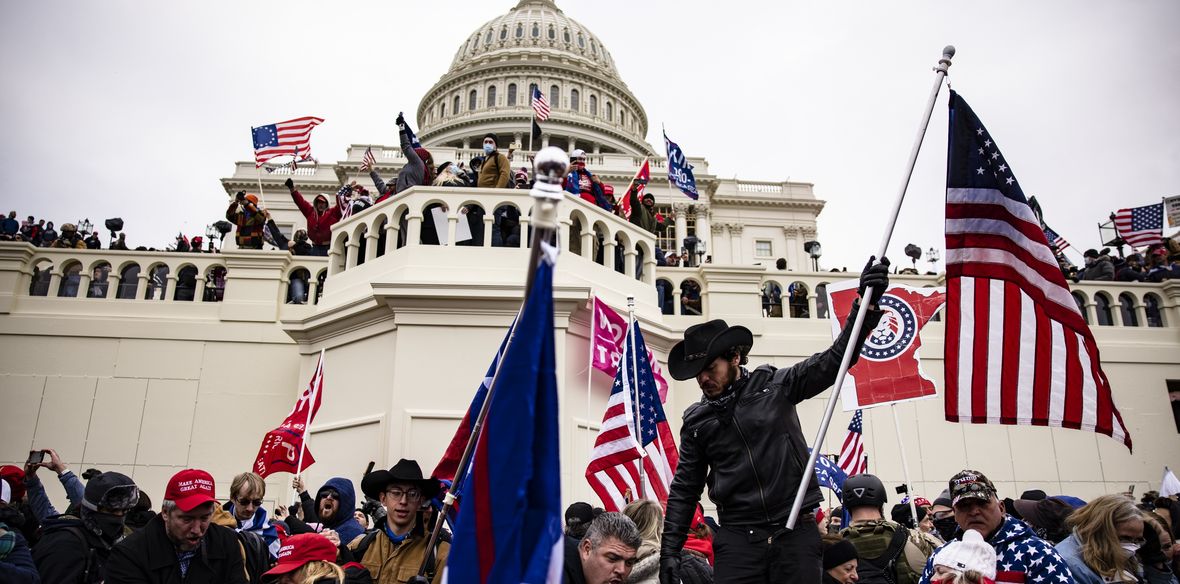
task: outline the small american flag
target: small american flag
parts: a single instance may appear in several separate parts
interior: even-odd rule
[[[947,311],[944,353],[945,373],[945,416],[951,422],[1052,426],[1086,430],[1108,435],[1131,448],[1131,439],[1112,398],[1110,386],[1100,364],[1098,347],[1071,294],[1044,231],[1002,154],[975,114],[957,92],[950,92],[946,226]]]
[[[1118,210],[1114,216],[1114,224],[1121,238],[1133,247],[1140,247],[1160,243],[1162,238],[1163,218],[1163,202],[1152,205]]]
[[[352,215],[352,207],[351,196],[352,190],[350,184],[344,184],[335,194],[338,206],[341,212],[341,220],[346,219]]]
[[[549,103],[544,94],[540,91],[538,87],[534,87],[531,104],[536,116],[537,121],[543,121],[547,120],[550,114],[550,108]]]
[[[374,156],[372,152],[371,147],[367,147],[362,159],[360,167],[362,171],[367,171],[372,169],[376,162]]]
[[[1059,252],[1063,252],[1071,246],[1066,240],[1050,228],[1045,226],[1044,231],[1047,240],[1051,246]]]
[[[310,140],[311,131],[325,120],[315,117],[303,117],[274,124],[270,124],[252,128],[252,137],[256,160],[256,166],[260,166],[266,161],[276,157],[288,155],[305,160],[311,157]]]
[[[857,409],[848,427],[848,431],[838,459],[837,465],[847,476],[851,476],[867,472],[868,468],[867,457],[864,452],[863,435],[863,412]]]
[[[607,511],[621,511],[628,502],[642,498],[658,501],[662,506],[666,506],[668,492],[678,461],[678,451],[659,396],[643,339],[637,322],[632,329],[634,333],[626,338],[622,357],[599,433],[586,472],[587,481],[602,500]],[[638,391],[638,412],[634,411],[634,391]],[[644,473],[642,485],[640,481],[640,464]]]

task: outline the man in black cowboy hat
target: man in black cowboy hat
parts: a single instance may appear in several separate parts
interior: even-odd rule
[[[380,470],[367,474],[362,480],[362,490],[366,496],[380,501],[387,511],[385,521],[374,526],[374,531],[351,542],[348,547],[373,576],[373,583],[390,584],[407,581],[407,573],[415,575],[425,555],[433,554],[436,560],[428,565],[427,577],[434,582],[442,581],[442,573],[449,551],[449,543],[440,541],[433,550],[428,549],[429,535],[420,519],[420,511],[441,489],[441,483],[435,478],[424,478],[418,462],[412,460],[402,459],[389,470]]]
[[[857,301],[842,333],[830,348],[786,369],[764,364],[749,372],[744,366],[754,338],[749,329],[714,320],[687,328],[684,340],[673,347],[669,356],[669,371],[676,380],[696,379],[704,398],[684,411],[679,462],[669,493],[661,551],[660,584],[678,583],[678,557],[703,488],[708,485],[710,499],[716,503],[721,526],[714,539],[716,582],[782,582],[815,583],[821,580],[822,560],[820,537],[811,512],[823,501],[814,475],[810,480],[800,517],[793,531],[785,527],[797,489],[804,475],[808,452],[795,405],[819,394],[833,384],[846,348],[851,343],[853,364],[866,337],[875,328],[883,313],[876,304],[888,286],[888,260],[874,266],[871,258],[861,275],[859,293],[869,306],[859,338],[852,342],[850,330],[861,301]],[[863,298],[869,286],[873,292],[871,298]]]

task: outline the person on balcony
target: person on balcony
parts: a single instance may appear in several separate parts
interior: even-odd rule
[[[83,239],[78,233],[74,224],[68,223],[62,225],[60,235],[47,246],[55,248],[83,249],[87,249],[87,245]],[[47,229],[46,233],[50,233]]]
[[[511,164],[508,157],[498,151],[498,137],[493,133],[488,133],[483,139],[483,149],[486,156],[479,171],[476,186],[480,188],[509,188],[511,181]],[[473,159],[472,165],[476,164]]]
[[[243,191],[239,191],[227,209],[226,219],[236,226],[235,240],[239,249],[252,249],[261,250],[263,242],[262,230],[265,224],[266,218],[258,206],[258,197],[252,194],[248,195]]]
[[[341,220],[342,214],[339,205],[331,206],[327,197],[322,194],[317,195],[312,204],[308,204],[302,194],[296,188],[293,180],[289,177],[284,184],[288,189],[293,200],[305,218],[307,226],[307,234],[312,246],[312,255],[321,256],[327,256],[330,245],[332,225]]]
[[[580,149],[576,149],[570,155],[571,165],[570,170],[566,177],[564,187],[566,191],[608,211],[612,211],[612,206],[606,197],[602,181],[586,169],[586,153]]]
[[[425,185],[430,185],[434,178],[433,174],[434,164],[431,154],[425,149],[420,147],[414,148],[411,142],[404,117],[399,113],[396,122],[399,129],[400,146],[406,159],[406,163],[399,172],[394,183],[390,184],[383,181],[375,169],[371,169],[369,174],[380,196],[376,200],[375,205],[397,194],[414,186]]]

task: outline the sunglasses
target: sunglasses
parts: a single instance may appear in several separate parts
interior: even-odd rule
[[[322,494],[322,498],[327,499],[332,499],[338,501],[341,499],[340,495],[335,491],[331,490],[327,490]]]
[[[260,507],[264,504],[262,499],[239,499],[235,501],[240,505],[244,507],[252,506],[255,507]]]

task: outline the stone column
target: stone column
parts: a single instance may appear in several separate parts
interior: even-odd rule
[[[204,293],[206,282],[205,278],[198,275],[195,282],[194,298],[194,302],[202,302],[204,298]],[[108,285],[108,297],[110,294]]]
[[[529,229],[531,226],[531,218],[523,213],[520,218],[520,227],[519,248],[528,248],[531,244],[529,234]]]
[[[1136,315],[1139,327],[1147,327],[1147,320],[1146,307],[1139,298],[1137,298],[1133,308],[1135,315]]]
[[[51,269],[50,281],[48,289],[46,293],[46,297],[55,297],[58,295],[62,280],[61,273],[58,266],[54,265]]]
[[[386,232],[385,247],[382,254],[388,254],[394,251],[397,247],[397,240],[399,233],[399,225],[393,218],[389,218],[386,223],[384,228]]]
[[[424,218],[420,215],[411,213],[408,218],[407,234],[406,241],[406,247],[414,247],[420,245],[421,224]]]
[[[340,259],[343,254],[343,252],[337,248],[334,244],[329,250],[328,275],[329,278],[343,271],[343,267]]]
[[[308,298],[306,304],[315,304],[318,292],[319,280],[312,275],[309,279],[308,286]]]
[[[353,240],[357,238],[353,238],[348,242],[345,263],[345,270],[357,267],[358,264],[359,242]]]
[[[613,234],[607,234],[603,243],[603,262],[605,267],[611,270],[615,270],[615,253],[616,241],[613,237]]]
[[[147,270],[141,269],[138,276],[138,281],[134,299],[146,298],[148,287],[149,275]],[[51,293],[57,288],[51,283]]]
[[[712,242],[720,241],[727,225],[719,223],[711,225]],[[707,249],[706,256],[711,255],[714,259],[714,263],[720,263],[724,260],[720,255],[716,245],[710,245]],[[731,256],[728,263],[732,263],[732,249],[731,252]]]
[[[164,290],[162,292],[163,300],[166,302],[171,302],[175,301],[177,278],[175,274],[170,272],[167,276]]]
[[[681,316],[681,304],[682,290],[678,287],[673,288],[673,315]]]
[[[77,293],[76,297],[81,298],[88,298],[90,286],[92,281],[92,277],[90,273],[84,271],[80,274],[78,295]]]
[[[108,276],[108,289],[106,297],[107,300],[113,300],[118,298],[118,294],[121,283],[121,275],[113,271]]]
[[[484,224],[483,239],[482,247],[491,247],[492,243],[492,231],[494,227],[494,213],[485,213],[483,220]]]
[[[685,203],[673,203],[672,208],[675,215],[674,226],[674,242],[673,249],[664,251],[672,251],[679,254],[680,250],[684,245],[684,241],[687,236],[687,219],[688,205]]]
[[[705,244],[706,256],[714,253],[711,222],[711,210],[708,206],[697,204],[695,207],[695,234],[699,241]],[[698,260],[703,263],[704,255]],[[693,261],[697,261],[696,257]]]
[[[743,243],[741,235],[743,230],[743,224],[737,223],[728,224],[730,239],[732,263],[740,265],[745,264],[744,255]]]
[[[594,246],[596,242],[596,236],[595,232],[591,226],[585,226],[581,236],[582,241],[581,256],[591,261],[594,261]]]
[[[785,242],[783,257],[787,260],[787,267],[794,270],[805,271],[810,268],[810,262],[803,263],[805,255],[802,251],[802,244],[800,238],[801,231],[800,227],[793,225],[782,226]],[[805,265],[809,267],[804,268]]]
[[[376,258],[379,244],[380,236],[378,229],[374,229],[369,231],[366,235],[367,241],[364,260],[366,263],[370,262]]]
[[[630,278],[634,278],[636,273],[636,262],[637,254],[633,247],[630,247],[624,250],[624,274]]]

